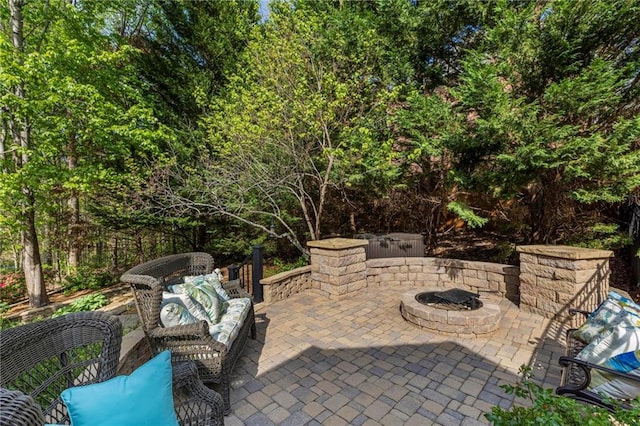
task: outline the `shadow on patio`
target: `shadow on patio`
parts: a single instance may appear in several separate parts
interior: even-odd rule
[[[535,315],[522,313],[508,301],[504,302],[504,315],[499,331],[488,337],[461,339],[429,333],[405,322],[398,311],[398,298],[401,288],[371,288],[353,298],[335,301],[313,291],[308,291],[277,303],[261,307],[257,313],[258,339],[249,343],[244,355],[238,361],[233,375],[232,414],[225,419],[227,425],[384,424],[432,424],[459,425],[486,424],[485,414],[495,405],[510,407],[513,401],[498,385],[516,382],[519,365],[526,364],[532,366],[539,382],[547,387],[557,386],[559,378],[557,359],[563,347],[555,342],[549,342],[543,333],[550,331],[548,321]]]

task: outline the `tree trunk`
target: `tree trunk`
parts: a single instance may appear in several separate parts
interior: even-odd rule
[[[23,270],[31,307],[40,307],[49,303],[43,277],[36,227],[34,206],[35,202],[32,191],[26,185],[21,189],[25,198],[21,201],[22,215],[22,221],[21,240],[23,245],[22,252]],[[30,144],[29,124],[26,118],[20,119],[11,113],[9,120],[9,127],[14,147],[21,147],[21,155],[14,155],[14,162],[17,169],[24,167],[29,161],[28,155]],[[22,9],[24,4],[22,0],[9,0],[10,20],[12,35],[12,43],[19,59],[24,52],[23,18]],[[25,99],[24,87],[20,84],[16,84],[13,88],[13,94],[18,99]]]
[[[68,198],[67,205],[69,209],[68,238],[69,243],[68,256],[68,272],[73,273],[77,270],[80,260],[80,234],[79,229],[80,223],[79,202],[78,197],[74,194]]]
[[[20,257],[20,254],[16,248],[16,245],[11,244],[13,245],[11,247],[12,251],[14,264],[14,270],[18,271],[17,270],[21,267]]]
[[[68,250],[68,273],[74,273],[79,266],[81,245],[80,238],[80,215],[79,200],[75,190],[73,190],[67,201],[67,206],[69,210],[68,232],[67,236],[69,245]],[[72,174],[77,165],[77,160],[75,136],[70,136],[67,148],[67,166]]]
[[[136,247],[136,252],[138,263],[142,263],[144,260],[143,240],[141,234],[138,232],[136,235],[135,241]]]
[[[112,262],[113,266],[115,270],[118,270],[119,265],[118,246],[118,236],[114,234],[113,239]]]
[[[43,277],[38,240],[35,225],[35,216],[32,208],[25,210],[25,221],[26,229],[22,231],[23,257],[23,270],[25,277],[25,281],[28,293],[30,307],[41,307],[47,305],[49,302]]]

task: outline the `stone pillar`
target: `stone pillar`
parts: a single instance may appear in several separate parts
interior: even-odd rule
[[[571,308],[593,311],[608,293],[610,276],[609,259],[614,253],[609,251],[566,246],[531,245],[518,247],[517,250],[520,254],[520,308],[524,311],[535,313],[548,318],[553,318],[574,328],[585,320],[579,315],[572,320],[567,311]]]
[[[331,238],[331,239],[311,241],[307,243],[311,254],[311,277],[312,287],[318,289],[331,298],[339,298],[364,288],[367,284],[366,259],[365,248],[368,244],[368,240],[340,238]]]

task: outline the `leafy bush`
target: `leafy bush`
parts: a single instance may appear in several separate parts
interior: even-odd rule
[[[266,275],[269,276],[288,271],[293,270],[300,267],[306,266],[307,262],[304,257],[300,257],[294,262],[286,262],[278,258],[274,258],[272,261],[274,267],[267,269]]]
[[[519,372],[523,377],[521,381],[515,385],[501,385],[507,394],[513,394],[517,397],[528,399],[531,403],[530,407],[514,406],[507,410],[500,407],[493,407],[491,412],[484,415],[493,424],[497,426],[553,425],[561,426],[568,425],[608,426],[612,424],[631,425],[640,425],[640,400],[634,401],[632,410],[619,410],[612,414],[606,409],[590,405],[585,405],[573,399],[554,394],[552,389],[544,389],[530,380],[533,376],[531,368],[523,365]]]
[[[65,294],[68,294],[82,290],[98,290],[112,285],[116,280],[106,271],[94,271],[82,266],[74,275],[66,277],[62,287]]]
[[[15,326],[19,324],[19,320],[13,319],[7,319],[0,316],[0,330],[2,330],[10,328]]]
[[[78,299],[66,306],[58,309],[53,313],[52,318],[58,317],[66,314],[75,312],[92,311],[100,308],[107,305],[109,303],[109,299],[101,293],[97,293],[95,294],[87,295],[82,297]]]
[[[610,250],[614,250],[632,245],[633,240],[626,231],[621,230],[619,226],[615,224],[596,223],[585,229],[575,234],[571,242],[579,246],[589,248]]]
[[[26,285],[23,274],[19,272],[12,272],[10,273],[0,274],[0,300],[5,303],[10,304],[23,300],[27,297],[27,292]]]

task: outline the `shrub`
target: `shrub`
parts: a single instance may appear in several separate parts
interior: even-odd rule
[[[555,395],[552,389],[544,389],[530,380],[533,376],[531,368],[523,365],[519,372],[523,377],[521,381],[515,385],[501,385],[507,394],[513,394],[517,397],[528,399],[531,403],[530,407],[514,406],[507,410],[500,407],[493,407],[491,412],[484,415],[493,424],[497,426],[518,425],[555,425],[559,426],[570,425],[608,426],[612,424],[629,425],[640,425],[640,401],[636,399],[631,410],[618,410],[612,414],[606,409],[591,405],[585,405],[571,398]]]
[[[107,305],[109,303],[109,299],[101,293],[97,293],[95,294],[87,295],[82,297],[78,299],[66,306],[58,309],[53,313],[52,318],[58,317],[66,314],[75,312],[92,311],[100,308]]]
[[[82,266],[76,273],[65,278],[63,285],[64,293],[68,294],[82,290],[98,290],[110,286],[116,281],[108,271],[94,271]]]
[[[0,316],[0,330],[4,330],[16,326],[20,323],[19,320],[13,319],[7,319]]]
[[[286,262],[281,260],[277,258],[273,259],[274,270],[274,274],[285,272],[299,268],[307,265],[307,261],[303,257],[299,257],[295,262]]]
[[[19,272],[12,272],[10,273],[0,274],[0,300],[5,303],[10,304],[23,300],[27,297],[27,292],[26,285],[23,274]]]
[[[627,232],[620,229],[619,225],[613,224],[596,223],[587,228],[577,231],[570,242],[578,246],[597,249],[612,250],[616,250],[622,248],[632,246],[633,240]]]

